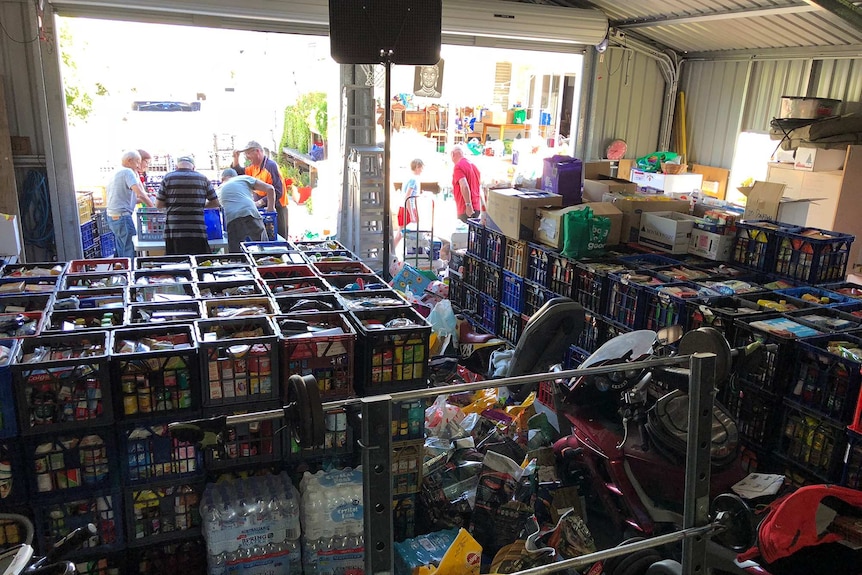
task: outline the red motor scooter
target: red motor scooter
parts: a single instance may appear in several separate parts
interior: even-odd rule
[[[712,328],[701,328],[682,335],[643,330],[627,333],[608,341],[582,363],[581,367],[620,364],[620,371],[609,374],[557,381],[551,416],[563,436],[554,447],[563,464],[565,476],[576,479],[581,490],[593,495],[619,531],[649,536],[662,531],[662,525],[677,528],[682,525],[682,505],[685,486],[685,442],[687,431],[688,396],[686,392],[689,376],[687,367],[657,368],[646,370],[627,369],[625,363],[659,356],[674,339],[678,339],[678,354],[687,355],[696,352],[716,353],[716,381],[722,385],[731,374],[733,355],[724,337]],[[711,496],[725,493],[747,474],[737,456],[738,435],[735,424],[719,404],[715,404],[713,416]],[[537,409],[548,411],[549,406],[537,404]]]

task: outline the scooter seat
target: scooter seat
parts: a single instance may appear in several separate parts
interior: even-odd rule
[[[646,426],[654,445],[659,452],[670,459],[681,463],[685,461],[688,423],[689,395],[681,390],[675,390],[660,398],[648,412]],[[739,440],[738,430],[735,422],[727,413],[725,408],[716,402],[713,407],[710,453],[712,464],[717,467],[724,467],[736,459]]]

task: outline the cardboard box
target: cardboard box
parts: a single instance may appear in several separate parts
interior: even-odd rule
[[[729,170],[715,167],[693,164],[691,170],[692,173],[701,174],[703,177],[701,188],[702,194],[722,200],[726,199],[727,186],[730,174]]]
[[[601,202],[605,194],[615,192],[631,194],[637,192],[637,185],[627,180],[608,176],[599,176],[596,178],[584,179],[583,190],[583,200],[591,202]]]
[[[641,225],[638,243],[662,251],[675,254],[683,254],[688,252],[691,236],[695,218],[686,214],[675,212],[654,212],[642,214]]]
[[[600,176],[610,177],[612,174],[612,162],[608,160],[598,161],[584,162],[583,165],[584,179],[601,179]]]
[[[632,170],[636,168],[636,161],[632,159],[622,159],[617,161],[617,172],[616,176],[622,178],[626,179],[631,180],[631,174]]]
[[[782,222],[794,225],[804,226],[806,223],[809,204],[817,199],[794,199],[782,197],[786,186],[780,183],[756,181],[746,195],[742,188],[739,190],[747,196],[746,207],[742,219],[765,219]]]
[[[0,260],[5,256],[10,256],[19,257],[21,250],[21,239],[17,215],[0,214]]]
[[[735,240],[735,235],[723,235],[695,228],[692,231],[689,245],[688,252],[711,260],[720,261],[726,261],[730,259]]]
[[[830,171],[843,169],[847,151],[846,149],[834,149],[812,148],[799,146],[796,151],[795,156],[794,168],[798,170],[809,171]]]
[[[564,155],[556,155],[543,159],[542,190],[562,196],[563,206],[579,205],[582,201],[582,161],[576,158]]]
[[[611,246],[619,244],[623,216],[622,212],[611,203],[597,202],[591,202],[555,210],[541,208],[536,210],[536,216],[533,240],[557,249],[562,249],[563,245],[562,223],[564,215],[572,211],[580,210],[590,207],[595,215],[610,218],[611,226],[606,245]]]
[[[489,192],[485,226],[493,230],[497,231],[512,239],[518,240],[522,239],[531,240],[533,236],[533,230],[535,219],[535,209],[540,208],[562,207],[562,196],[538,190],[492,189]]]
[[[603,201],[613,203],[623,214],[620,236],[620,243],[633,243],[638,241],[641,219],[641,215],[646,212],[655,212],[668,211],[684,213],[689,213],[689,201],[675,200],[662,196],[637,194],[633,195],[627,195],[612,193],[604,196]]]
[[[662,192],[668,195],[700,193],[703,179],[703,175],[691,173],[679,174],[668,174],[645,172],[641,170],[633,169],[631,179],[637,186],[639,190],[652,190]]]
[[[513,124],[513,110],[499,111],[486,110],[482,116],[482,122],[486,124]]]

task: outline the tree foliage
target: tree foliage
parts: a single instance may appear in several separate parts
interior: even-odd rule
[[[76,57],[82,56],[85,50],[85,45],[79,45],[73,36],[68,22],[63,21],[60,25],[60,45],[62,73],[68,122],[73,126],[79,121],[86,121],[93,110],[94,104],[94,97],[101,97],[109,94],[107,87],[98,81],[87,84],[79,75]]]
[[[286,107],[284,115],[284,129],[280,144],[281,149],[288,147],[308,154],[312,130],[325,139],[328,120],[326,94],[321,92],[314,92],[301,95],[295,104]]]

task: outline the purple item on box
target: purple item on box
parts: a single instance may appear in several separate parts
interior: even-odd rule
[[[562,206],[566,207],[582,203],[582,161],[567,155],[556,155],[544,160],[542,182],[542,190],[556,194],[561,195],[563,200]]]

